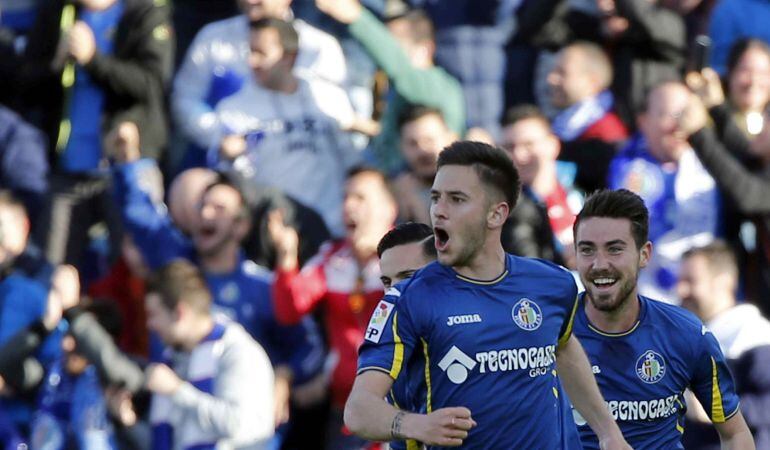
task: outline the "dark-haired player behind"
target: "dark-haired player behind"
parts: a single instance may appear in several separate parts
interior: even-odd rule
[[[648,239],[649,214],[642,199],[629,190],[599,191],[588,198],[574,225],[578,270],[586,291],[580,298],[573,331],[583,345],[611,415],[618,423],[627,441],[636,449],[683,449],[681,442],[685,412],[684,389],[691,389],[709,415],[720,436],[723,449],[751,450],[755,448],[752,436],[740,412],[733,382],[717,340],[696,316],[684,309],[637,295],[637,281],[640,271],[649,261],[653,246]],[[579,413],[575,415],[584,449],[599,449],[599,441]]]

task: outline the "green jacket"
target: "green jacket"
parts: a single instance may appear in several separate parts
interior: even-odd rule
[[[465,107],[462,89],[458,81],[441,68],[433,67],[426,69],[415,68],[409,60],[407,55],[386,27],[370,12],[364,9],[360,17],[348,27],[352,36],[359,41],[381,70],[385,72],[396,95],[391,97],[385,110],[381,122],[382,132],[372,140],[371,146],[380,168],[387,173],[392,173],[400,169],[403,161],[400,150],[399,140],[398,117],[407,104],[417,104],[432,107],[440,110],[449,128],[461,136],[465,130]]]

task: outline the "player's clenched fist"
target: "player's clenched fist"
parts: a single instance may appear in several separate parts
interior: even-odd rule
[[[427,415],[413,416],[417,421],[414,433],[410,433],[418,440],[427,445],[448,446],[460,446],[468,435],[469,430],[476,426],[476,422],[472,419],[470,410],[463,407],[451,407],[437,410]]]

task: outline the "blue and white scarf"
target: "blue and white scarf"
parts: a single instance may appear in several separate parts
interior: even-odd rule
[[[610,91],[606,90],[595,96],[577,103],[561,111],[554,119],[552,123],[552,131],[564,142],[568,142],[577,139],[586,129],[606,115],[611,109],[614,103],[614,97]]]

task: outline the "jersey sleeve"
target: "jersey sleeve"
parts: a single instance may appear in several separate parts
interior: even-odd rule
[[[570,278],[569,289],[566,290],[565,297],[571,301],[564,301],[569,305],[565,320],[560,330],[558,342],[560,346],[568,341],[572,334],[574,321],[578,306],[579,300],[577,291],[577,287],[570,273]]]
[[[715,423],[723,423],[734,415],[739,409],[739,400],[732,377],[723,354],[715,337],[704,326],[699,337],[697,359],[694,364],[695,370],[691,384],[691,388],[710,418]]]
[[[358,374],[371,370],[376,370],[387,374],[394,380],[398,377],[404,367],[405,361],[409,360],[418,338],[418,334],[412,320],[409,302],[406,302],[397,288],[391,288],[376,307],[368,324],[363,343],[359,349]]]

